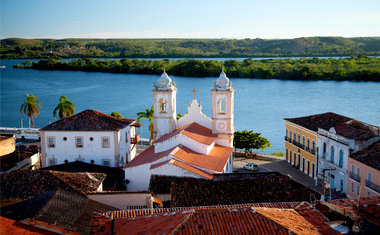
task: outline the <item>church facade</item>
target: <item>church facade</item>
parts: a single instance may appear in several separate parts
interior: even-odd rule
[[[125,172],[125,176],[129,181],[128,190],[148,190],[151,175],[183,176],[208,179],[212,179],[212,174],[232,173],[233,152],[234,116],[234,91],[231,83],[223,71],[214,83],[214,87],[211,91],[212,101],[212,118],[207,117],[202,111],[202,107],[195,97],[195,89],[193,99],[188,106],[188,113],[176,121],[176,94],[177,90],[174,83],[165,71],[154,85],[153,93],[154,111],[154,132],[155,140],[152,145],[127,164],[124,168]]]

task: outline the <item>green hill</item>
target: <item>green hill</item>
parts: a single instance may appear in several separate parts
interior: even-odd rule
[[[306,38],[286,39],[172,39],[63,39],[59,40],[49,39],[32,39],[10,38],[1,40],[1,58],[81,58],[85,57],[104,58],[180,58],[209,57],[255,57],[322,56],[352,56],[361,55],[380,56],[380,37],[364,37],[354,38],[332,37],[304,37]]]

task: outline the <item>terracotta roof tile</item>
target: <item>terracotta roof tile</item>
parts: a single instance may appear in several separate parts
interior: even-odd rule
[[[159,143],[169,139],[179,134],[181,134],[185,135],[190,138],[191,138],[200,143],[207,145],[209,145],[213,143],[217,137],[216,135],[212,134],[211,130],[195,122],[192,123],[184,126],[172,132],[162,136],[153,143]]]
[[[354,153],[349,156],[350,157],[354,159],[375,169],[380,170],[380,141],[377,142],[359,151]]]
[[[349,139],[358,140],[367,140],[373,137],[375,135],[368,130],[362,129],[360,127],[349,125],[351,124],[340,124],[334,127],[338,135],[345,137]]]
[[[259,208],[255,208],[255,211],[268,218],[276,222],[295,233],[296,234],[319,234],[318,229],[314,226],[298,213],[293,209],[275,209]]]
[[[198,179],[197,181],[185,182],[175,182],[171,183],[171,206],[175,207],[206,206],[222,204],[226,205],[233,204],[268,202],[293,201],[300,201],[309,200],[311,191],[309,189],[292,180],[287,176],[275,176],[271,177],[263,177],[247,179],[225,180],[212,181],[204,179]]]
[[[231,210],[227,209],[217,209],[215,210],[202,210],[196,211],[180,226],[176,232],[176,234],[261,234],[289,234],[290,231],[277,223],[261,215],[250,209],[235,209]]]
[[[125,181],[124,170],[116,167],[110,167],[79,161],[75,161],[71,162],[47,167],[38,169],[41,170],[50,170],[64,172],[80,173],[87,172],[92,172],[103,173],[107,175],[103,182],[103,190],[125,190],[124,181]]]
[[[194,167],[185,163],[172,159],[171,159],[169,163],[186,170],[198,175],[202,176],[203,177],[208,179],[212,179],[212,174]]]
[[[108,231],[109,233],[113,232],[131,234],[139,234],[143,232],[150,234],[236,234],[289,234],[290,231],[277,223],[261,215],[250,208],[230,209],[209,209],[182,211],[173,212],[127,219],[120,219],[114,220],[115,228],[113,231]]]
[[[153,145],[149,147],[137,156],[124,167],[122,168],[127,168],[134,167],[145,164],[153,162],[169,155],[176,147],[174,147],[166,151],[155,153],[154,149],[154,145]]]
[[[129,218],[159,214],[166,213],[181,211],[198,210],[221,209],[230,209],[247,208],[251,208],[251,207],[255,208],[259,207],[272,208],[278,208],[291,209],[295,207],[301,203],[298,202],[275,202],[271,203],[249,203],[245,204],[223,205],[208,206],[186,207],[160,208],[148,209],[123,210],[105,212],[104,215],[113,219]]]
[[[314,208],[309,204],[305,202],[303,202],[299,204],[299,205],[295,207],[295,209],[299,214],[316,227],[321,234],[341,234],[332,229],[328,224],[327,226],[326,222],[330,221],[322,214],[317,210]]]
[[[108,115],[95,110],[85,110],[71,117],[61,119],[39,130],[46,131],[113,131],[122,129],[131,124],[135,121],[135,119],[119,118]]]
[[[317,132],[319,127],[325,130],[329,130],[330,128],[346,122],[352,120],[352,118],[347,117],[332,112],[328,112],[326,113],[318,114],[314,115],[295,118],[285,118],[284,120],[291,122],[306,128],[313,131]]]
[[[41,170],[18,170],[3,174],[0,175],[1,191],[1,199],[27,199],[52,190],[61,189],[65,191],[83,194],[87,192],[94,191],[98,188],[106,176],[105,174],[99,173],[72,173]]]
[[[150,170],[155,169],[166,164],[170,162],[170,160],[165,161],[161,162],[160,162],[156,164],[152,164],[150,167]]]
[[[217,172],[222,172],[233,150],[232,148],[222,146],[218,145],[215,145],[208,155],[200,154],[184,146],[180,146],[172,155],[176,158],[182,161],[195,166],[211,170]]]
[[[14,152],[0,157],[0,171],[2,171],[4,172],[16,166],[19,162],[25,160],[23,159],[29,158],[36,154],[38,152],[35,152],[27,150],[15,150]]]
[[[339,212],[349,216],[352,218],[359,216],[372,223],[379,227],[380,227],[380,196],[373,196],[371,197],[363,197],[355,199],[337,199],[328,201],[322,203],[327,206],[331,209],[337,209]]]
[[[124,168],[129,168],[156,161],[170,154],[179,160],[187,164],[217,172],[222,172],[233,150],[232,148],[216,145],[214,147],[210,152],[209,155],[200,154],[184,146],[180,145],[172,148],[166,151],[154,153],[154,146],[151,146],[144,151],[125,166]],[[160,162],[151,166],[151,169],[153,169],[163,165],[164,163]]]
[[[159,215],[155,215],[146,217],[141,217],[124,220],[119,220],[115,221],[114,229],[114,233],[119,234],[153,234],[170,234],[174,232],[177,228],[179,226],[190,216],[195,212],[193,211],[185,211],[187,212],[173,213],[168,213]]]
[[[50,191],[19,203],[1,208],[1,215],[17,221],[23,221],[27,219],[42,221],[69,230],[87,234],[90,231],[92,216],[94,212],[100,213],[109,210],[114,210],[115,208],[92,200],[83,195],[58,190],[56,191]]]
[[[0,234],[12,234],[33,235],[42,235],[40,234],[51,235],[58,234],[51,231],[49,231],[36,227],[19,222],[0,216]]]

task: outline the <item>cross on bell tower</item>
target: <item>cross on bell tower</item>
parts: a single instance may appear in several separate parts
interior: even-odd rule
[[[195,93],[197,92],[195,89],[195,88],[192,90],[193,94],[193,99],[196,99]]]

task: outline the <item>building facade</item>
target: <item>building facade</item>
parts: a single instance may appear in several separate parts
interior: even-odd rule
[[[41,138],[41,154],[43,167],[75,161],[80,161],[112,167],[119,167],[123,166],[134,158],[136,154],[136,146],[139,140],[139,135],[137,129],[142,125],[137,123],[134,119],[118,118],[110,116],[95,110],[86,110],[71,117],[61,119],[45,127],[40,130]]]
[[[316,149],[317,134],[316,132],[296,123],[290,120],[285,119],[285,161],[294,166],[301,171],[309,176],[313,178],[317,178],[317,172]]]
[[[233,141],[233,97],[234,91],[231,84],[223,70],[214,84],[214,88],[212,91],[213,102],[212,111],[213,115],[211,119],[202,113],[202,106],[196,99],[194,90],[194,96],[188,107],[188,112],[181,118],[177,122],[175,117],[176,103],[175,95],[176,89],[174,83],[164,71],[154,88],[153,93],[153,99],[155,110],[155,129],[156,138],[152,145],[124,167],[126,179],[129,181],[128,190],[148,190],[151,175],[181,176],[198,178],[211,179],[213,174],[227,173],[231,173],[233,169],[232,165],[233,159],[232,151]]]
[[[358,151],[375,142],[380,140],[380,135],[379,137],[380,130],[378,127],[355,120],[351,119],[328,129],[318,128],[317,147],[319,149],[318,156],[319,169],[321,177],[325,177],[331,188],[338,190],[343,193],[347,193],[347,183],[348,159],[352,152]],[[328,171],[328,174],[323,176],[323,170]]]
[[[350,198],[362,197],[375,196],[380,196],[380,165],[379,161],[380,151],[380,141],[379,141],[367,147],[353,153],[351,155],[348,159],[348,173],[347,180],[348,184],[347,191],[347,196]]]

